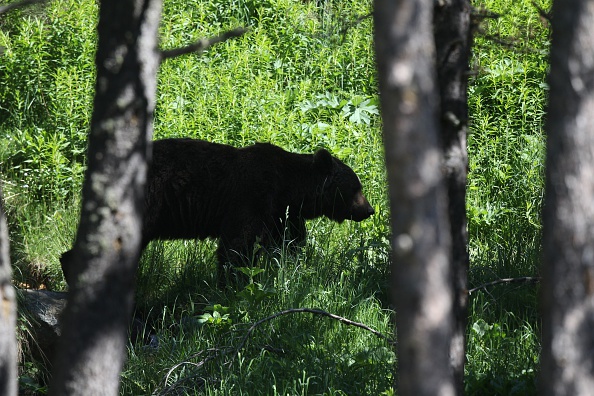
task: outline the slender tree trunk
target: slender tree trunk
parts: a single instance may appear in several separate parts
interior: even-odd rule
[[[543,215],[543,254],[542,287],[543,337],[540,388],[540,395],[592,395],[594,391],[594,2],[582,0],[556,0],[553,6],[551,64],[549,79],[550,90],[547,123],[546,193]]]
[[[83,187],[83,198],[80,223],[69,269],[73,279],[63,319],[63,331],[55,363],[50,395],[118,395],[119,375],[124,362],[128,323],[132,312],[135,273],[139,256],[144,188],[151,137],[156,84],[156,73],[159,61],[157,49],[157,30],[160,18],[161,0],[102,0],[100,6],[98,33],[99,40],[96,57],[97,79],[88,153],[88,166]]]
[[[452,240],[452,261],[454,326],[450,350],[450,357],[457,394],[464,395],[464,373],[466,334],[468,311],[467,277],[469,265],[466,208],[466,185],[468,169],[467,148],[466,143],[468,120],[467,80],[472,41],[472,34],[470,21],[471,6],[468,0],[449,0],[435,3],[434,18],[434,35],[436,44],[438,83],[441,102],[440,111],[441,138],[443,146],[445,163],[444,167],[449,201],[449,216]]]
[[[398,336],[398,395],[453,395],[455,391],[449,360],[450,339],[453,326],[452,295],[450,263],[450,228],[447,218],[447,197],[442,178],[442,160],[437,121],[438,94],[435,84],[435,58],[432,24],[433,0],[377,0],[374,5],[375,37],[386,160],[389,186],[393,249],[392,288]]]
[[[11,266],[9,256],[9,242],[7,226],[3,205],[1,189],[0,190],[0,305],[0,395],[13,396],[17,395],[17,352],[15,331],[16,327],[16,306],[15,291],[11,281]]]

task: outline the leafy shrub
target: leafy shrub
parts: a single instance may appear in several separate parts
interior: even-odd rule
[[[91,107],[94,71],[93,60],[95,44],[94,28],[96,4],[89,2],[66,1],[7,14],[0,28],[0,46],[5,47],[0,59],[0,125],[0,138],[3,142],[0,158],[3,176],[23,188],[32,198],[50,200],[67,198],[78,189],[82,178],[82,166]]]

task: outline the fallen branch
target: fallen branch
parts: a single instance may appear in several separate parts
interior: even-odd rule
[[[167,59],[195,52],[201,52],[213,45],[227,40],[231,38],[238,37],[246,33],[249,30],[245,28],[237,28],[223,33],[217,36],[209,38],[201,39],[196,42],[185,47],[177,48],[169,50],[160,50],[160,60],[161,62]]]
[[[298,313],[310,313],[328,317],[338,321],[344,324],[354,326],[368,331],[380,338],[386,340],[389,344],[395,345],[396,341],[362,323],[352,321],[343,317],[322,310],[305,308],[295,308],[278,312],[272,315],[255,322],[248,330],[237,349],[237,354],[240,352],[256,327],[263,323],[284,315]]]
[[[491,286],[504,283],[528,283],[535,284],[540,282],[541,278],[539,277],[522,277],[518,278],[510,278],[500,279],[495,281],[489,282],[474,288],[468,290],[468,296],[475,292],[479,290],[485,289]]]
[[[12,10],[15,9],[27,6],[32,4],[45,2],[47,0],[22,0],[20,1],[15,2],[2,6],[0,6],[0,15]]]

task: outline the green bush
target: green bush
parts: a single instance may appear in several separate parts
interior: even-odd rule
[[[95,45],[95,4],[67,1],[9,13],[0,26],[0,46],[5,49],[0,57],[0,139],[0,161],[2,168],[3,178],[12,181],[28,195],[38,200],[68,199],[77,190],[82,178],[82,165],[91,110],[91,100],[94,90],[94,69],[93,60]]]

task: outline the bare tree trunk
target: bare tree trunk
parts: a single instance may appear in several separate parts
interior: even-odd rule
[[[594,390],[594,2],[578,0],[556,0],[553,6],[551,64],[549,79],[550,88],[547,124],[546,192],[543,214],[543,261],[542,280],[543,340],[540,386],[540,395],[591,395]]]
[[[0,190],[0,301],[1,306],[0,313],[0,395],[13,396],[17,394],[17,356],[16,337],[15,333],[16,329],[16,306],[15,291],[11,281],[11,267],[9,255],[9,242],[7,226],[4,210],[1,189]]]
[[[140,247],[143,200],[148,156],[152,134],[152,120],[155,100],[156,76],[159,59],[157,48],[157,30],[160,18],[161,0],[102,0],[100,6],[98,33],[99,40],[96,57],[97,79],[88,153],[88,166],[83,187],[83,198],[80,223],[69,266],[71,278],[75,280],[68,295],[68,304],[63,317],[63,331],[55,361],[50,395],[118,395],[119,375],[125,359],[126,334],[133,306],[134,282]]]
[[[440,112],[441,138],[444,152],[446,180],[449,200],[449,216],[452,240],[452,259],[454,327],[450,350],[450,358],[457,394],[464,395],[464,373],[466,334],[468,311],[467,277],[469,265],[466,208],[466,187],[468,168],[467,146],[466,142],[468,121],[467,82],[472,41],[471,21],[471,6],[468,0],[448,0],[435,3],[434,18],[434,34],[435,38],[439,94],[441,101]]]
[[[438,135],[437,115],[438,95],[435,84],[434,40],[432,26],[433,0],[376,0],[375,5],[375,40],[390,200],[393,254],[392,287],[398,337],[398,395],[453,395],[455,391],[449,360],[450,339],[453,326],[452,295],[450,263],[450,228],[447,218],[447,195],[442,180],[442,158]]]

